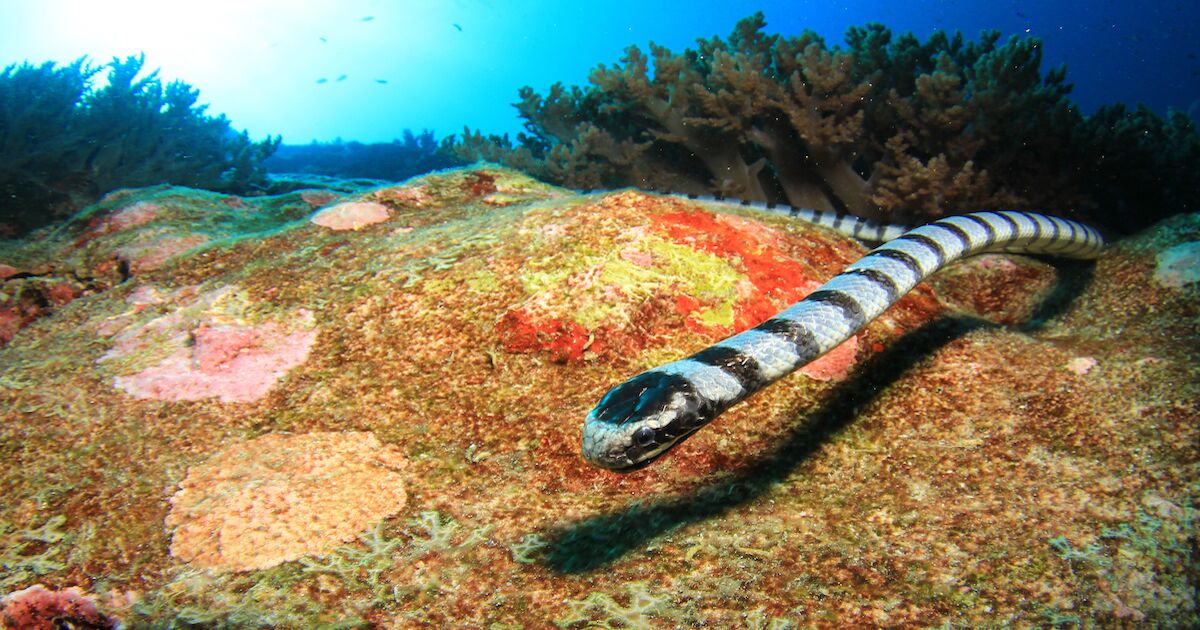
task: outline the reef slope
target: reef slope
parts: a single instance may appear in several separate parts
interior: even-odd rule
[[[63,617],[98,626],[115,623],[255,627],[462,625],[472,627],[599,627],[1056,624],[1196,624],[1200,291],[1195,274],[1200,215],[1181,216],[1115,245],[1095,264],[1052,265],[1017,256],[990,256],[954,265],[830,355],[738,406],[654,466],[625,476],[590,468],[579,455],[581,419],[607,388],[650,366],[683,356],[776,313],[860,256],[864,247],[825,230],[757,213],[629,191],[581,196],[496,167],[476,166],[351,195],[317,191],[244,199],[176,188],[121,191],[37,242],[0,245],[0,410],[0,581],[5,623],[14,626]]]

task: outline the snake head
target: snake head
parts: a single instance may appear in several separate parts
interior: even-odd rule
[[[696,390],[695,386],[683,376],[651,369],[615,387],[606,394],[585,419],[583,435],[583,454],[591,464],[618,472],[630,472],[644,467],[663,455],[714,417],[716,411]]]

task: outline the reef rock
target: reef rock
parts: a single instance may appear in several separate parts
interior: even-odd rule
[[[1003,255],[965,261],[919,287],[829,356],[744,401],[652,466],[624,476],[589,467],[579,454],[582,419],[607,389],[648,367],[680,358],[774,314],[861,256],[865,247],[831,232],[758,211],[627,190],[583,195],[545,185],[509,170],[482,165],[354,192],[303,191],[246,199],[176,188],[121,190],[36,242],[0,243],[0,450],[0,592],[72,587],[91,576],[99,613],[131,627],[164,625],[182,617],[202,627],[429,626],[853,626],[1102,625],[1197,625],[1196,505],[1200,502],[1200,283],[1153,281],[1165,253],[1200,238],[1200,215],[1181,216],[1111,246],[1096,263],[1061,264]],[[343,204],[376,209],[343,231],[313,222],[314,214]]]

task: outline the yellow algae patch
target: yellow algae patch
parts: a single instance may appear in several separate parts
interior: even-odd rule
[[[529,263],[520,278],[523,288],[530,294],[544,296],[544,301],[553,303],[561,299],[570,304],[571,319],[591,329],[610,323],[616,309],[633,304],[669,287],[672,293],[686,294],[702,303],[713,305],[699,311],[695,316],[707,322],[729,325],[733,322],[733,304],[738,297],[738,285],[746,277],[728,261],[718,256],[653,235],[645,235],[621,249],[604,252],[582,249]]]
[[[331,433],[298,435],[267,435],[234,445],[191,468],[172,499],[165,525],[173,530],[170,554],[198,566],[225,572],[263,569],[305,556],[327,553],[340,544],[348,542],[380,520],[401,510],[406,502],[403,474],[407,461],[396,447],[382,444],[371,432]]]

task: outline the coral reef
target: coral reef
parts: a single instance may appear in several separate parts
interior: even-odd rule
[[[0,243],[0,294],[38,296],[43,309],[0,350],[0,595],[34,586],[91,592],[99,613],[131,627],[567,627],[1050,626],[1197,626],[1197,507],[1200,503],[1200,283],[1156,283],[1160,255],[1200,239],[1200,214],[1180,215],[1111,245],[1095,263],[1062,264],[1003,254],[957,263],[873,322],[818,373],[791,375],[737,406],[654,466],[624,476],[592,468],[580,456],[581,419],[607,389],[646,368],[688,355],[736,328],[753,324],[862,255],[863,245],[775,214],[631,191],[580,195],[497,166],[478,166],[352,193],[304,191],[253,199],[163,187],[116,192],[35,244]],[[315,334],[305,358],[251,401],[135,397],[113,384],[185,350],[190,361],[176,370],[222,370],[270,347],[269,332]],[[117,251],[147,234],[206,240],[155,267],[134,265]],[[379,204],[386,219],[342,232],[312,223],[312,215],[342,203]],[[276,369],[255,360],[241,379]]]
[[[328,191],[303,190],[271,197],[242,198],[191,189],[164,187],[138,191],[115,191],[40,239],[0,241],[0,273],[4,285],[0,295],[0,344],[8,342],[17,331],[39,318],[51,314],[75,299],[96,295],[135,277],[171,278],[172,259],[195,249],[272,229],[309,216],[314,209],[341,197]],[[61,241],[68,234],[69,242]]]
[[[382,445],[373,434],[348,432],[295,435],[267,435],[228,447],[190,470],[173,497],[165,525],[172,530],[171,554],[203,568],[236,571],[267,568],[302,556],[327,554],[340,543],[349,541],[373,523],[403,509],[406,499],[402,472],[408,464],[396,448]]]
[[[958,33],[935,32],[923,42],[910,34],[895,36],[879,23],[849,29],[845,47],[832,47],[811,31],[788,37],[766,33],[762,12],[741,20],[728,38],[699,39],[695,48],[676,53],[651,43],[649,54],[632,45],[618,64],[595,67],[588,87],[553,85],[545,95],[523,87],[516,105],[527,129],[516,141],[468,130],[443,142],[445,151],[462,159],[498,162],[576,189],[633,187],[776,202],[905,223],[949,214],[1003,207],[1077,213],[1105,226],[1126,231],[1144,227],[1171,212],[1200,208],[1200,175],[1186,165],[1200,161],[1200,136],[1186,115],[1176,111],[1164,120],[1143,108],[1131,113],[1118,104],[1084,118],[1069,100],[1065,66],[1042,73],[1040,40],[1014,37],[1002,43],[998,31],[986,31],[973,43]]]
[[[266,171],[262,163],[278,146],[278,138],[253,143],[245,132],[236,134],[225,117],[205,115],[206,106],[197,105],[198,91],[178,80],[163,86],[155,71],[143,76],[144,56],[135,56],[94,68],[83,59],[59,67],[55,63],[11,65],[0,72],[0,141],[0,225],[12,233],[22,233],[66,217],[108,192],[121,188],[166,183],[220,191],[245,193],[265,183]],[[102,88],[92,85],[102,70],[105,74]]]
[[[439,143],[432,131],[426,130],[418,134],[405,129],[401,137],[389,143],[332,142],[303,145],[282,144],[262,164],[270,173],[311,174],[342,178],[364,178],[397,182],[432,171],[462,165],[461,161],[439,152]]]

